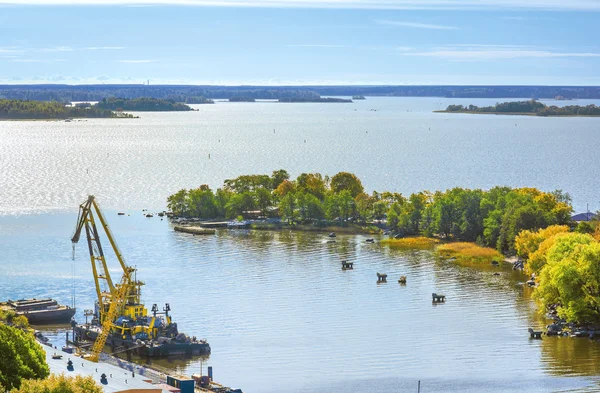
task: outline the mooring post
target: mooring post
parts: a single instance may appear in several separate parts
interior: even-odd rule
[[[418,382],[418,393],[420,393],[420,379]]]

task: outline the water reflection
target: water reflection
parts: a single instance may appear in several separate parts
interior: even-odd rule
[[[168,223],[131,215],[122,219],[108,219],[129,264],[138,266],[140,278],[146,282],[143,301],[147,304],[169,302],[180,330],[187,334],[208,339],[213,350],[210,358],[151,360],[154,364],[179,373],[198,373],[201,366],[213,365],[220,381],[248,392],[317,390],[323,386],[343,387],[348,379],[382,381],[392,377],[418,379],[429,381],[441,391],[450,385],[454,391],[479,392],[472,381],[492,381],[496,391],[510,390],[509,382],[517,376],[528,376],[530,386],[564,386],[585,387],[591,380],[571,378],[582,375],[593,377],[598,374],[599,354],[597,344],[585,340],[561,339],[528,340],[527,327],[542,327],[547,323],[536,312],[523,276],[508,265],[497,268],[475,269],[437,260],[430,250],[398,250],[365,242],[366,236],[337,235],[335,243],[327,243],[327,233],[310,233],[289,231],[219,230],[215,236],[195,236],[174,232]],[[78,309],[77,318],[82,321],[82,310],[93,306],[94,292],[89,260],[82,249],[77,254],[75,279],[65,273],[71,266],[68,238],[75,218],[57,215],[48,220],[49,224],[22,236],[0,236],[5,258],[0,260],[0,298],[51,296],[68,305],[73,284],[76,288]],[[49,331],[56,346],[64,338],[66,329],[51,327]],[[379,383],[380,390],[350,389],[358,392],[385,391],[391,386],[404,386],[404,382]],[[433,307],[431,301],[431,292],[446,294],[446,303]],[[342,271],[340,262],[344,259],[354,261],[354,270]],[[388,283],[377,285],[376,272],[388,274]],[[396,282],[401,275],[408,277],[406,286]],[[29,216],[18,221],[35,221],[40,218]],[[14,233],[5,227],[0,233]]]

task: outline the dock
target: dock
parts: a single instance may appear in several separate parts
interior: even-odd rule
[[[174,226],[174,230],[180,232],[192,234],[197,235],[211,235],[216,233],[216,229],[194,226]]]
[[[441,303],[445,302],[445,300],[446,296],[441,294],[432,293],[432,302],[435,303]]]
[[[353,270],[353,262],[350,262],[345,260],[341,262],[342,264],[342,270]]]

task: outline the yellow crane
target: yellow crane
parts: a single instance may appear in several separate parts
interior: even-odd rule
[[[125,316],[135,321],[139,317],[147,315],[147,310],[141,302],[141,287],[143,283],[137,280],[135,276],[136,269],[131,267],[127,266],[113,236],[105,218],[94,196],[90,195],[86,201],[80,205],[76,229],[72,239],[73,249],[78,242],[84,227],[85,230],[97,296],[97,312],[101,330],[95,341],[88,359],[97,362],[106,342],[108,335],[112,332],[119,331],[123,336],[126,330],[132,333],[130,328],[126,329],[114,324],[118,317]],[[110,275],[96,222],[96,216],[99,221],[119,262],[123,273],[120,282],[115,285]],[[145,331],[152,337],[153,329],[146,327],[138,327],[135,332]]]

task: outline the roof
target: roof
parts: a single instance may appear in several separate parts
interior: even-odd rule
[[[588,221],[592,220],[596,218],[596,214],[589,212],[585,213],[580,213],[573,216],[570,218],[574,221]]]
[[[44,345],[40,345],[46,352],[46,359],[52,374],[60,374],[64,373],[67,376],[91,376],[96,382],[100,383],[100,377],[103,373],[107,375],[108,384],[101,384],[105,393],[115,393],[130,390],[142,391],[150,393],[171,393],[158,385],[154,385],[145,381],[148,378],[136,373],[133,377],[131,372],[115,366],[101,362],[95,363],[89,361],[57,349],[56,350]],[[73,371],[67,370],[67,363],[70,358],[73,363]],[[52,359],[52,355],[56,353],[62,355],[62,359]]]

